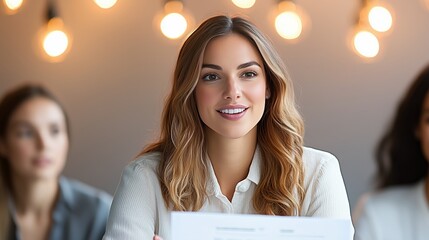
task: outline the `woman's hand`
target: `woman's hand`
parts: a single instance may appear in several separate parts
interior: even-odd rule
[[[164,240],[162,238],[157,235],[154,235],[153,240]]]

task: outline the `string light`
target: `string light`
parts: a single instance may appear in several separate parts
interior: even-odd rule
[[[99,7],[104,9],[108,9],[114,6],[117,2],[117,0],[94,0],[94,1]]]
[[[392,17],[389,11],[385,8],[378,6],[376,6],[371,9],[368,15],[369,22],[372,28],[377,31],[380,32],[385,32],[389,30],[391,28],[392,24]]]
[[[300,17],[294,12],[284,12],[277,16],[277,17],[275,21],[275,26],[277,31],[280,36],[286,39],[295,39],[299,37],[302,31],[302,23]]]
[[[370,32],[369,31],[361,30],[362,31],[358,31],[354,37],[353,41],[353,45],[358,54],[359,54],[364,57],[368,58],[372,58],[378,55],[379,51],[379,42],[376,36]]]
[[[43,47],[46,53],[51,57],[57,57],[61,55],[67,50],[68,46],[69,43],[67,34],[63,31],[53,29],[47,33],[43,41]],[[48,25],[62,25],[61,19],[55,18],[56,19],[51,19]],[[53,23],[57,21],[61,21],[60,23]]]
[[[245,9],[250,8],[255,4],[256,0],[232,0],[232,1],[237,7]]]
[[[380,43],[378,38],[376,34],[379,34],[387,32],[392,28],[393,21],[393,17],[389,6],[376,0],[362,0],[362,4],[357,19],[353,38],[352,39],[352,45],[355,52],[359,55],[365,58],[372,58],[376,57],[379,53],[380,49]]]
[[[385,3],[384,3],[377,1],[373,1],[373,3],[367,5],[365,10],[363,10],[364,12],[367,16],[369,24],[374,30],[381,33],[389,31],[391,29],[393,22],[393,17],[389,6]]]
[[[49,61],[57,62],[63,60],[65,55],[70,48],[71,42],[70,37],[65,28],[62,19],[58,17],[56,10],[52,1],[48,1],[47,18],[47,23],[45,27],[42,31],[42,45],[45,55]]]
[[[354,50],[361,56],[368,58],[373,58],[378,55],[380,48],[380,44],[376,34],[388,32],[392,29],[394,19],[391,8],[388,5],[377,0],[361,0],[362,4],[353,37],[351,42]],[[294,0],[278,0],[278,5],[275,18],[272,14],[270,19],[274,19],[274,25],[277,32],[281,37],[290,40],[295,40],[301,38],[303,34],[309,26],[309,20],[303,10],[295,4]],[[55,13],[53,6],[53,0],[48,0],[48,18],[42,39],[42,44],[45,55],[53,59],[60,59],[69,51],[71,44],[71,37],[64,28],[64,23]],[[192,17],[184,9],[182,0],[166,0],[162,17],[156,17],[156,23],[163,35],[170,39],[177,39],[183,36],[191,27]],[[13,13],[20,9],[24,0],[2,0],[8,12]],[[250,8],[255,5],[256,0],[231,0],[237,7],[244,8]],[[118,0],[92,0],[100,7],[106,9],[114,6]],[[429,0],[420,0],[426,5],[429,7]],[[372,30],[379,32],[374,34]]]
[[[5,6],[6,13],[11,14],[13,14],[17,12],[21,7],[23,3],[23,0],[3,0],[3,2]]]
[[[184,16],[178,13],[169,13],[162,19],[160,27],[163,34],[167,37],[171,39],[175,39],[178,38],[183,35],[187,28],[187,22]]]
[[[282,37],[288,40],[294,40],[299,38],[302,34],[306,20],[306,15],[302,9],[297,6],[293,1],[289,0],[280,0],[278,6],[278,14],[275,18],[275,27],[278,34]]]
[[[163,35],[170,39],[177,39],[183,36],[187,30],[189,26],[190,17],[188,15],[184,10],[183,3],[177,0],[170,0],[165,3],[164,8],[164,15],[159,24],[159,26]]]

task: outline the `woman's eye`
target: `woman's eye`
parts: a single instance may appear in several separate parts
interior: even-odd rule
[[[206,81],[211,81],[219,79],[219,77],[215,74],[207,74],[203,76],[202,79]]]
[[[19,129],[17,133],[18,137],[23,138],[29,138],[33,137],[33,131],[32,131],[29,129],[21,129],[20,131]]]
[[[54,135],[52,136],[57,135],[60,133],[60,129],[57,127],[52,127],[50,130],[51,135]]]
[[[251,71],[250,72],[246,72],[241,75],[246,78],[251,78],[257,76],[257,74],[255,72]]]

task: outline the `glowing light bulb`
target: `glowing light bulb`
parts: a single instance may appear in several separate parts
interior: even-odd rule
[[[391,28],[392,24],[392,16],[388,9],[384,7],[380,6],[376,6],[371,8],[368,14],[368,18],[370,26],[375,30],[379,32],[385,32],[389,30]]]
[[[379,42],[375,35],[367,31],[359,31],[355,36],[353,40],[354,47],[357,52],[364,57],[368,58],[372,58],[376,56],[378,54],[379,50]]]
[[[4,3],[6,7],[7,7],[9,11],[14,12],[16,11],[22,6],[23,0],[4,0]]]
[[[256,0],[232,0],[233,3],[238,7],[243,8],[245,9],[250,8],[255,4]]]
[[[163,11],[156,15],[154,19],[154,23],[156,28],[160,28],[162,34],[166,37],[170,39],[177,39],[181,37],[186,33],[188,29],[192,28],[194,25],[194,21],[192,16],[188,13],[181,0],[166,0]]]
[[[40,32],[41,36],[40,40],[41,42],[43,52],[41,51],[43,57],[47,60],[53,62],[58,62],[63,60],[70,49],[71,43],[71,38],[66,30],[65,30],[63,22],[60,18],[54,17],[48,21],[48,22]]]
[[[302,22],[300,17],[296,12],[290,11],[285,11],[278,15],[275,20],[275,27],[277,31],[280,36],[286,39],[295,39],[299,37],[301,35],[302,31]]]
[[[94,1],[100,8],[107,9],[112,7],[116,4],[117,0],[94,0]]]
[[[168,38],[172,39],[176,39],[183,35],[185,33],[188,24],[186,18],[182,15],[178,13],[168,13],[161,21],[160,27],[163,34]]]
[[[44,39],[43,43],[43,47],[46,53],[51,57],[57,57],[61,55],[67,50],[69,41],[67,36],[64,32],[59,30],[54,30],[56,31],[49,32]]]

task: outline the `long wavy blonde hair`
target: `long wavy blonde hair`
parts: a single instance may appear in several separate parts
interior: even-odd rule
[[[162,117],[160,139],[146,147],[140,155],[151,152],[161,152],[161,159],[158,170],[159,179],[164,200],[166,205],[174,210],[183,211],[196,211],[201,209],[207,197],[206,190],[206,184],[208,173],[206,159],[205,137],[203,131],[204,125],[199,117],[194,95],[194,91],[199,78],[204,52],[207,45],[214,38],[234,33],[244,36],[259,52],[263,59],[267,82],[271,95],[266,104],[265,112],[257,127],[257,143],[261,152],[262,160],[261,180],[257,186],[253,198],[253,205],[256,212],[261,214],[276,215],[299,215],[304,194],[303,183],[303,175],[304,171],[302,161],[303,147],[303,122],[295,104],[293,87],[282,60],[266,37],[250,22],[240,17],[216,16],[205,21],[194,31],[184,43],[179,54],[174,74],[172,89],[166,101]]]
[[[17,109],[25,102],[35,97],[43,97],[51,100],[58,104],[62,110],[66,121],[67,135],[70,139],[69,119],[61,103],[57,100],[55,96],[42,86],[35,84],[26,83],[15,88],[7,92],[0,102],[0,142],[5,145],[7,131],[8,129],[10,119]],[[0,240],[8,239],[10,234],[11,221],[11,217],[8,206],[9,195],[12,191],[9,160],[0,151]]]

